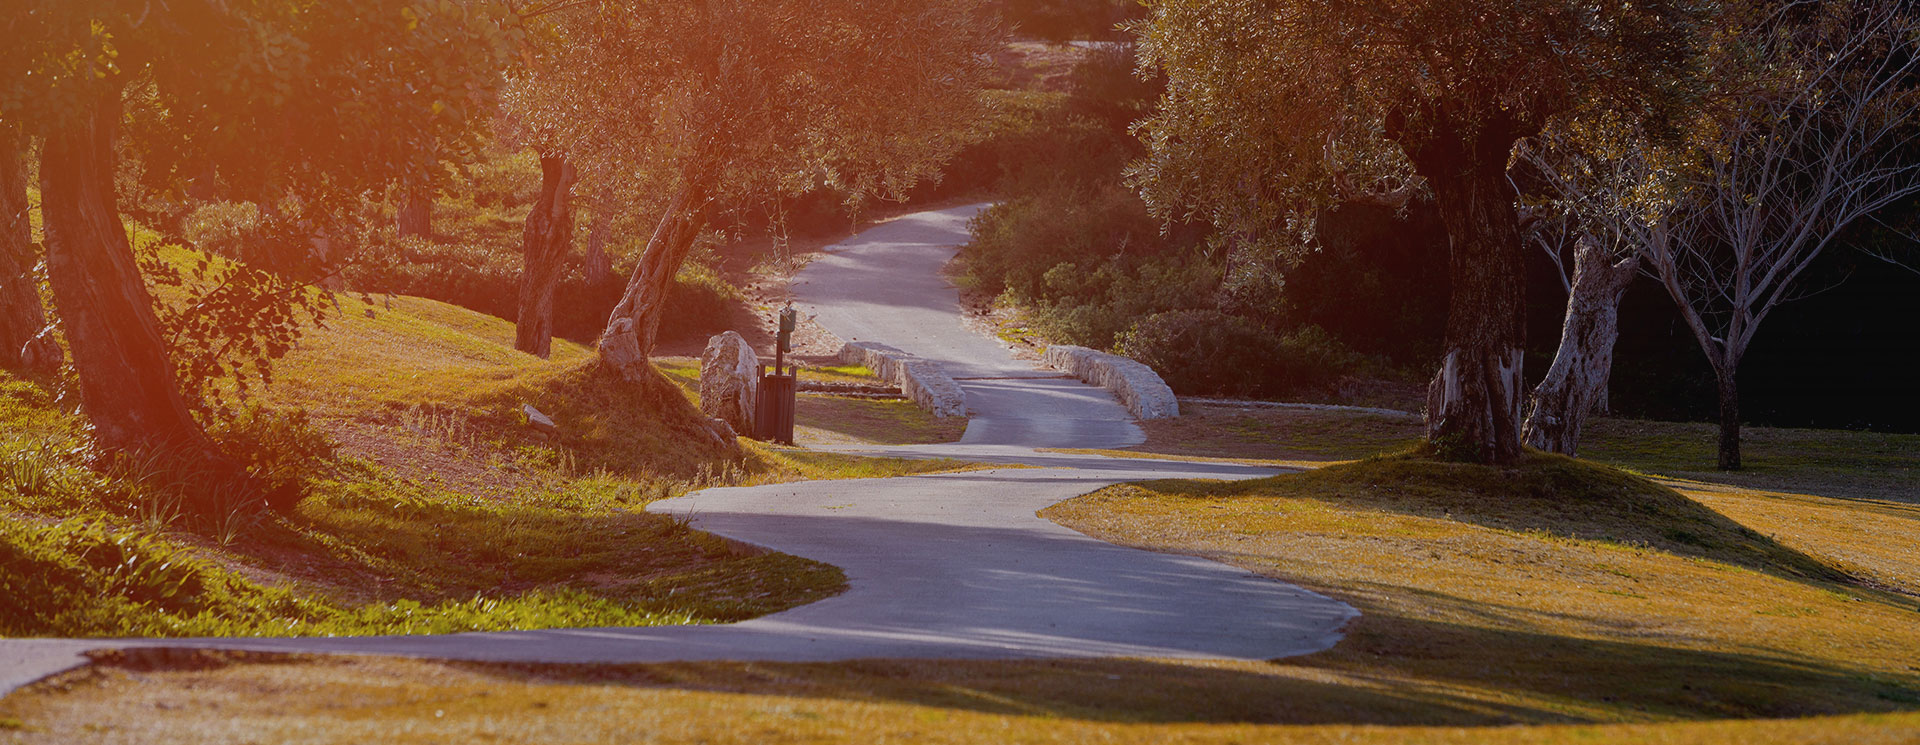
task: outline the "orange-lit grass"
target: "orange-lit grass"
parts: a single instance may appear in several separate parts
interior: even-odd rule
[[[786,555],[742,556],[714,537],[642,510],[647,502],[698,487],[800,479],[890,476],[964,467],[958,462],[862,458],[747,445],[736,453],[712,440],[686,389],[663,376],[642,385],[619,384],[595,370],[588,350],[556,339],[554,360],[542,360],[511,349],[512,324],[458,307],[417,298],[341,298],[342,313],[304,336],[300,348],[281,361],[268,403],[306,409],[341,444],[342,458],[317,465],[309,498],[286,515],[228,515],[217,536],[178,515],[176,496],[130,481],[125,499],[106,499],[88,478],[22,477],[85,473],[66,456],[79,443],[80,421],[39,384],[0,373],[0,530],[0,552],[56,564],[78,561],[68,543],[16,539],[61,519],[103,524],[115,536],[146,537],[162,552],[207,560],[194,566],[211,587],[232,579],[248,589],[229,598],[194,596],[184,610],[145,608],[96,613],[122,593],[110,572],[78,572],[64,582],[62,600],[35,600],[42,617],[0,619],[0,633],[105,636],[131,635],[388,633],[733,620],[792,607],[839,591],[839,570]],[[531,403],[559,423],[558,434],[541,434],[526,426],[520,405]],[[313,601],[304,607],[288,599],[288,591]]]
[[[0,700],[0,742],[41,743],[435,743],[458,742],[569,743],[1252,743],[1736,743],[1787,742],[1873,745],[1910,742],[1920,734],[1920,714],[1867,714],[1787,720],[1720,720],[1662,723],[1486,727],[1439,695],[1399,690],[1395,679],[1268,664],[1155,661],[981,662],[875,662],[832,664],[704,664],[536,668],[359,658],[254,662],[196,670],[98,669]],[[1387,724],[1424,718],[1452,724]]]
[[[145,742],[357,741],[670,742],[882,742],[1737,743],[1896,743],[1920,738],[1920,639],[1914,599],[1850,585],[1834,570],[1669,490],[1618,472],[1562,458],[1538,457],[1512,470],[1432,463],[1413,458],[1375,460],[1241,484],[1170,481],[1115,487],[1050,508],[1044,515],[1100,537],[1147,548],[1203,555],[1306,584],[1363,609],[1346,640],[1328,652],[1271,663],[1116,660],[1003,662],[883,661],[830,664],[719,663],[628,666],[493,666],[390,660],[266,660],[200,670],[101,669],[0,701],[22,743],[133,739]],[[1869,524],[1879,515],[1835,502],[1836,531],[1802,539],[1846,544],[1845,522]]]

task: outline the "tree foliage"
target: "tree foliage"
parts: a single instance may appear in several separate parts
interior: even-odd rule
[[[1576,106],[1606,100],[1631,109],[1656,109],[1682,97],[1693,38],[1688,0],[1637,0],[1599,5],[1560,0],[1160,0],[1139,30],[1143,66],[1165,73],[1168,83],[1159,111],[1137,126],[1151,151],[1133,170],[1146,202],[1164,219],[1204,219],[1263,251],[1285,251],[1312,245],[1312,216],[1338,200],[1420,191],[1431,196],[1449,236],[1451,292],[1446,351],[1428,392],[1429,442],[1450,457],[1501,463],[1519,458],[1524,295],[1520,238],[1506,166],[1513,144]]]
[[[501,3],[281,0],[229,3],[212,0],[22,0],[0,20],[9,43],[0,53],[0,126],[16,126],[44,141],[40,166],[51,282],[96,444],[104,453],[163,449],[203,462],[224,460],[188,411],[181,383],[196,396],[215,390],[213,376],[262,374],[299,329],[294,310],[319,308],[299,286],[340,262],[333,240],[353,233],[361,200],[454,141],[489,104],[496,70],[519,32],[502,23],[509,8]],[[264,217],[247,261],[213,263],[159,276],[162,286],[175,279],[185,299],[179,311],[158,318],[121,221],[118,166],[128,154],[138,160],[142,196],[179,200],[189,184],[212,185],[230,198],[256,203]]]
[[[1737,371],[1758,329],[1774,309],[1804,293],[1798,280],[1856,222],[1920,192],[1920,16],[1893,0],[1840,0],[1822,3],[1761,3],[1738,8],[1708,59],[1715,68],[1713,96],[1671,133],[1652,132],[1603,108],[1546,132],[1526,150],[1528,168],[1541,181],[1542,207],[1564,217],[1575,231],[1599,237],[1615,256],[1642,262],[1667,291],[1707,359],[1719,384],[1721,424],[1720,467],[1740,467]]]
[[[720,205],[748,204],[830,186],[855,201],[877,196],[900,197],[918,181],[936,177],[940,163],[961,145],[981,102],[978,90],[997,31],[977,0],[833,0],[699,0],[692,2],[584,3],[555,14],[548,35],[507,89],[508,130],[519,141],[565,157],[579,169],[584,189],[609,192],[631,212],[653,212],[661,217],[615,317],[629,319],[620,335],[642,354],[650,350],[665,291],[691,243]]]
[[[1170,83],[1158,110],[1137,127],[1152,153],[1134,167],[1135,182],[1158,215],[1204,219],[1279,247],[1300,246],[1275,226],[1311,227],[1300,221],[1332,202],[1357,195],[1396,192],[1421,181],[1408,150],[1456,129],[1470,133],[1502,122],[1522,134],[1573,108],[1604,102],[1638,111],[1664,110],[1686,100],[1691,23],[1699,11],[1684,0],[1654,0],[1596,5],[1565,0],[1357,0],[1260,2],[1253,0],[1159,0],[1149,21],[1138,28],[1143,67],[1166,73]]]

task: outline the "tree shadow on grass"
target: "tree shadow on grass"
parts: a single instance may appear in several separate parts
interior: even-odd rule
[[[1853,583],[1857,580],[1844,571],[1770,539],[1672,489],[1616,469],[1563,456],[1533,453],[1511,468],[1438,461],[1414,455],[1386,456],[1263,480],[1200,489],[1198,497],[1246,496],[1307,498],[1353,507],[1464,523],[1497,529],[1649,547],[1681,556],[1719,561],[1790,579]],[[1178,493],[1192,491],[1190,484],[1142,484],[1150,490]]]
[[[1464,726],[1791,717],[1920,710],[1920,690],[1852,670],[1762,653],[1734,653],[1500,630],[1388,616],[1369,617],[1366,628],[1330,652],[1267,663],[1219,663],[1121,659],[1058,659],[1023,661],[937,660],[874,660],[833,663],[753,663],[727,662],[614,665],[452,664],[506,681],[647,688],[915,705],[1001,715],[1046,717],[1116,723],[1209,723]]]

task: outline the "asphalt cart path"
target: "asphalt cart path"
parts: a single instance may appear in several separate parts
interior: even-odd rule
[[[994,339],[964,329],[955,291],[939,277],[978,205],[905,216],[853,237],[802,271],[795,288],[802,305],[842,338],[878,340],[943,363],[961,380],[974,416],[958,444],[880,449],[876,454],[956,458],[1024,466],[924,476],[711,489],[652,504],[650,511],[690,517],[693,526],[748,544],[828,562],[844,569],[850,588],[841,595],[777,614],[726,625],[569,629],[380,637],[42,640],[0,640],[0,692],[85,662],[83,652],[105,648],[158,647],[390,655],[466,660],[542,662],[656,662],[704,660],[824,661],[869,658],[967,658],[1124,657],[1267,659],[1320,651],[1334,644],[1356,610],[1322,595],[1209,560],[1124,548],[1093,539],[1037,517],[1037,510],[1113,483],[1158,478],[1253,479],[1273,472],[1241,465],[1116,458],[1038,451],[1038,447],[1106,447],[1139,441],[1139,430],[1106,392],[1022,363]]]

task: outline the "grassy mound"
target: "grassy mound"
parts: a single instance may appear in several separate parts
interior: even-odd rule
[[[1394,512],[1473,524],[1491,528],[1643,547],[1798,577],[1845,580],[1842,572],[1778,544],[1667,487],[1619,469],[1554,454],[1532,452],[1513,467],[1491,467],[1442,461],[1416,455],[1381,456],[1319,469],[1294,476],[1232,485],[1242,493],[1260,493],[1278,486],[1299,496],[1335,501],[1352,508]]]
[[[283,635],[393,633],[730,621],[773,612],[837,593],[845,584],[837,568],[784,555],[756,554],[643,509],[647,503],[703,487],[813,478],[887,476],[954,468],[958,462],[869,459],[743,444],[734,449],[709,438],[688,386],[660,375],[634,386],[600,372],[583,346],[555,339],[552,359],[543,360],[512,350],[512,323],[447,304],[416,298],[359,298],[342,295],[339,312],[283,360],[255,418],[215,434],[222,441],[264,457],[294,449],[315,453],[298,474],[309,496],[279,514],[236,505],[222,514],[185,514],[203,485],[131,466],[102,474],[79,463],[85,421],[56,393],[57,383],[0,375],[0,595],[0,635]],[[529,403],[556,421],[559,432],[548,436],[527,427],[521,405]]]
[[[1683,494],[1613,468],[1558,456],[1534,455],[1509,468],[1466,465],[1398,454],[1249,482],[1165,481],[1116,486],[1051,507],[1042,515],[1102,539],[1149,549],[1199,555],[1305,585],[1354,605],[1362,612],[1339,645],[1324,653],[1276,663],[1262,673],[1306,700],[1285,722],[1461,726],[1802,717],[1920,710],[1920,600],[1853,581],[1823,558],[1876,529],[1888,519],[1877,504],[1826,505],[1827,529],[1799,533],[1789,548]],[[1879,569],[1898,576],[1920,572],[1920,557],[1883,555]]]

